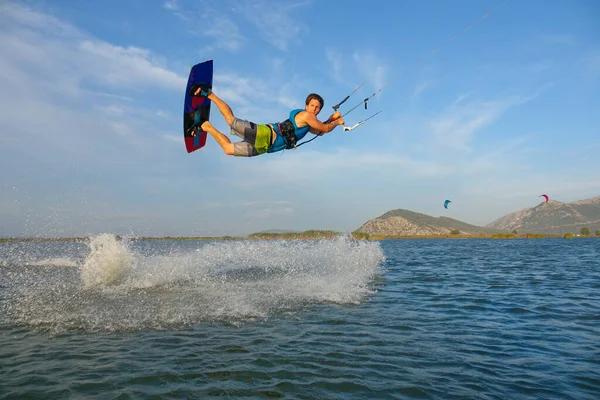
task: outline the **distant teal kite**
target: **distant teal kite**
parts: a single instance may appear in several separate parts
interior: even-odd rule
[[[445,200],[444,204],[444,208],[445,208],[447,209],[449,204],[452,202],[449,200]]]

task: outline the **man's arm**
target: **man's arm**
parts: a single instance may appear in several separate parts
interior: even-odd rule
[[[330,132],[338,126],[344,124],[344,119],[341,117],[327,123],[324,123],[318,120],[314,114],[305,111],[298,114],[297,118],[301,119],[305,124],[311,127],[310,132],[319,135],[324,134]]]

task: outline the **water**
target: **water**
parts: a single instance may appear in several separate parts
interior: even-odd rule
[[[196,242],[176,241],[120,242],[110,235],[101,235],[86,243],[0,243],[0,398],[197,398],[418,399],[600,399],[600,239],[475,240],[394,240],[379,242],[357,242],[342,238],[332,241],[300,241]]]

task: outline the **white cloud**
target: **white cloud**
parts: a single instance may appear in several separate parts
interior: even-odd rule
[[[290,78],[283,84],[276,78],[267,80],[254,76],[241,76],[237,74],[226,72],[215,73],[213,89],[218,96],[230,105],[236,117],[250,120],[257,123],[274,122],[288,113],[290,109],[302,107],[306,90],[299,79]],[[216,106],[213,113],[218,113]],[[295,95],[301,91],[302,95]],[[220,120],[220,115],[215,121]]]
[[[52,140],[54,145],[77,143],[89,137],[81,133],[107,126],[119,134],[129,134],[140,126],[132,117],[155,115],[157,111],[139,107],[134,97],[120,93],[130,88],[139,92],[166,89],[178,92],[185,84],[185,78],[155,63],[157,57],[147,50],[132,47],[126,48],[112,45],[92,37],[74,27],[55,18],[16,4],[3,4],[4,12],[0,18],[0,54],[8,56],[0,58],[0,79],[3,89],[0,99],[4,111],[0,117],[6,128],[6,134],[11,135],[25,129],[32,135],[45,135],[54,129],[58,134]]]
[[[168,1],[166,1],[163,3],[163,7],[168,10],[179,10],[179,6],[177,2],[178,1],[172,0]]]
[[[303,23],[301,19],[295,16],[296,10],[312,3],[310,2],[301,2],[287,3],[279,1],[267,0],[255,0],[249,1],[245,0],[237,3],[235,10],[247,18],[247,19],[258,31],[264,40],[282,51],[287,51],[291,45],[300,43],[302,36],[308,32],[308,27]]]
[[[0,208],[12,212],[2,218],[3,231],[19,232],[27,228],[23,222],[26,218],[29,235],[37,220],[41,230],[45,230],[44,213],[52,214],[63,209],[64,217],[52,217],[48,223],[66,218],[71,232],[87,233],[89,214],[100,215],[101,205],[95,203],[104,198],[106,212],[124,217],[119,226],[144,224],[143,219],[134,220],[134,214],[146,216],[145,202],[128,205],[128,201],[142,197],[159,187],[173,189],[170,185],[179,180],[163,172],[168,159],[171,170],[191,159],[174,156],[185,153],[182,136],[178,136],[179,148],[164,145],[162,131],[168,131],[172,123],[160,116],[169,113],[148,107],[149,97],[179,92],[185,84],[185,78],[169,70],[154,53],[140,48],[116,46],[105,42],[53,17],[15,3],[2,3],[0,17],[0,128],[0,170],[14,172],[2,175],[2,181],[18,189],[9,192],[2,190]],[[178,176],[184,177],[192,172],[179,168]],[[108,223],[101,221],[96,228],[108,227]],[[154,184],[146,186],[149,177],[154,177]]]
[[[162,110],[157,110],[155,114],[157,117],[161,118],[168,119],[172,118],[171,114]]]
[[[163,134],[162,137],[165,140],[175,145],[180,146],[181,146],[184,141],[183,136],[171,134]]]
[[[469,97],[470,97],[471,94],[469,93],[466,93],[458,95],[456,99],[454,100],[453,104],[456,105],[462,102]]]
[[[110,115],[121,116],[124,114],[124,108],[118,105],[107,105],[105,106],[97,106],[96,108],[100,111],[106,114]]]
[[[344,58],[342,53],[333,49],[326,49],[326,56],[330,66],[331,70],[330,75],[337,83],[341,83],[345,81],[342,77]]]
[[[425,80],[427,81],[418,82],[420,83],[416,84],[411,95],[411,100],[413,101],[417,99],[424,91],[432,86],[434,82],[431,80]]]
[[[388,68],[376,55],[370,53],[356,52],[353,55],[353,59],[358,70],[361,76],[365,76],[374,89],[377,90],[388,84],[387,72]]]
[[[9,3],[0,19],[0,34],[2,38],[0,46],[0,54],[10,54],[10,63],[7,59],[2,69],[11,69],[10,73],[31,73],[39,77],[38,84],[53,91],[60,90],[63,94],[81,95],[84,84],[95,83],[113,86],[113,88],[136,87],[142,89],[150,87],[180,90],[185,84],[186,78],[166,69],[153,53],[147,50],[134,47],[126,47],[116,46],[94,38],[72,26],[54,18],[25,7]]]
[[[219,49],[224,49],[228,51],[235,52],[241,49],[246,42],[246,39],[240,31],[238,24],[229,16],[220,11],[216,10],[212,5],[205,2],[198,2],[192,1],[181,7],[178,2],[172,1],[168,1],[163,4],[164,8],[170,11],[177,18],[184,23],[191,34],[211,39],[212,43],[204,45],[204,52],[209,53]],[[185,8],[185,12],[181,11]]]
[[[216,11],[210,11],[205,14],[202,20],[203,22],[202,27],[195,30],[197,34],[211,38],[214,41],[209,51],[222,48],[233,52],[242,48],[246,40],[240,31],[237,24],[230,18]]]
[[[443,152],[454,152],[467,153],[471,152],[470,144],[477,133],[494,122],[510,108],[526,103],[536,97],[536,95],[526,97],[516,97],[507,99],[490,101],[474,102],[462,105],[456,102],[441,116],[433,119],[430,123],[431,133],[431,145]]]
[[[100,41],[84,40],[79,43],[77,50],[82,53],[81,61],[85,63],[84,70],[91,74],[93,79],[103,83],[121,87],[125,85],[137,86],[142,85],[158,86],[174,90],[179,90],[186,85],[187,78],[166,69],[156,62],[154,56],[150,51],[134,47],[125,47],[116,46]]]

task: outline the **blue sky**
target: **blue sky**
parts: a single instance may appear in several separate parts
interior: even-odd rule
[[[316,229],[351,230],[391,209],[402,208],[437,216],[443,215],[482,226],[512,211],[537,205],[543,192],[555,200],[566,202],[600,195],[600,24],[599,1],[547,1],[447,0],[432,1],[207,0],[1,1],[0,13],[0,236],[55,236],[88,235],[104,232],[131,235],[238,235],[269,229]],[[214,91],[231,104],[236,116],[260,123],[284,121],[290,109],[301,107],[308,92],[319,92],[325,99],[324,120],[335,104],[366,80],[365,86],[340,109],[345,112],[384,85],[399,78],[370,100],[368,112],[360,107],[345,117],[350,126],[380,109],[384,112],[352,132],[337,130],[299,149],[252,158],[227,157],[210,137],[205,148],[187,155],[182,134],[183,98],[190,66],[212,57],[215,66]],[[218,129],[226,131],[227,126],[215,107],[210,118]],[[464,29],[497,6],[492,14],[464,33]],[[433,55],[429,54],[459,33],[459,37]],[[453,201],[448,211],[443,208],[445,198]]]

